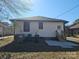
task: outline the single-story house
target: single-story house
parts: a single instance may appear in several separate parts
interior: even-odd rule
[[[70,26],[70,30],[72,35],[75,36],[79,37],[79,22],[77,23],[75,23]]]
[[[3,29],[4,25],[0,22],[0,36],[4,35],[3,34]]]
[[[14,31],[15,35],[18,35],[23,34],[27,36],[28,34],[32,34],[33,37],[35,34],[39,34],[40,37],[51,38],[49,37],[54,37],[55,39],[56,35],[56,31],[59,27],[61,31],[62,30],[64,33],[65,25],[67,22],[67,21],[59,19],[50,18],[41,16],[35,16],[31,17],[24,18],[16,19],[9,19],[14,23],[14,27],[15,31],[14,29],[15,33]]]
[[[11,25],[10,27],[8,22],[0,22],[0,36],[9,35],[13,34],[14,33],[13,30],[12,26]]]
[[[14,30],[13,26],[7,26],[5,27],[4,28],[4,35],[13,35],[14,34]]]

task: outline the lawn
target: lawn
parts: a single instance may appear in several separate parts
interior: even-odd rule
[[[5,36],[7,37],[3,37],[3,39],[0,39],[0,47],[2,47],[6,45],[11,43],[12,41],[13,43],[14,38],[13,40],[13,36]]]
[[[20,52],[14,53],[16,52],[12,53],[14,52],[3,52],[5,53],[1,52],[0,55],[0,59],[5,59],[3,58],[8,59],[79,59],[79,52]]]
[[[31,42],[25,42],[21,43],[23,42],[19,43],[13,43],[14,39],[13,40],[13,36],[9,36],[8,38],[1,40],[0,41],[0,47],[4,47],[1,49],[5,50],[0,52],[0,59],[79,59],[78,55],[79,57],[79,51],[52,51],[53,49],[56,50],[59,48],[56,49],[56,47],[47,47],[49,46],[43,43],[45,42],[41,41],[39,43]],[[11,49],[15,51],[11,52],[9,50],[12,50]],[[6,50],[8,50],[7,52]],[[39,44],[40,43],[42,44]],[[17,51],[18,50],[20,51]],[[37,51],[38,50],[40,51]]]

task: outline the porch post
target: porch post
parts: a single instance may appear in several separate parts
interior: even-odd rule
[[[14,40],[15,38],[15,19],[13,24],[14,28]]]

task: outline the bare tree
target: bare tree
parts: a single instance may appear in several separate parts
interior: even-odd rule
[[[30,11],[29,5],[30,7],[30,2],[32,1],[28,0],[0,0],[0,18],[15,17],[15,16],[22,15],[24,13],[26,13],[29,9]]]
[[[16,17],[23,15],[24,13],[27,13],[27,11],[29,11],[30,10],[31,0],[0,0],[0,21],[2,21],[3,19],[9,19],[9,18]],[[14,27],[14,31],[15,31],[15,27]],[[15,26],[15,25],[14,26]],[[3,34],[2,35],[3,35]]]

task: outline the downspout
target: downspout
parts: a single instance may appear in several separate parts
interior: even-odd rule
[[[66,40],[66,36],[65,33],[66,35],[65,28],[65,23],[63,23],[64,27],[63,25],[64,31],[64,40]]]
[[[14,40],[15,38],[15,19],[14,21],[14,25],[13,23],[14,29]]]

